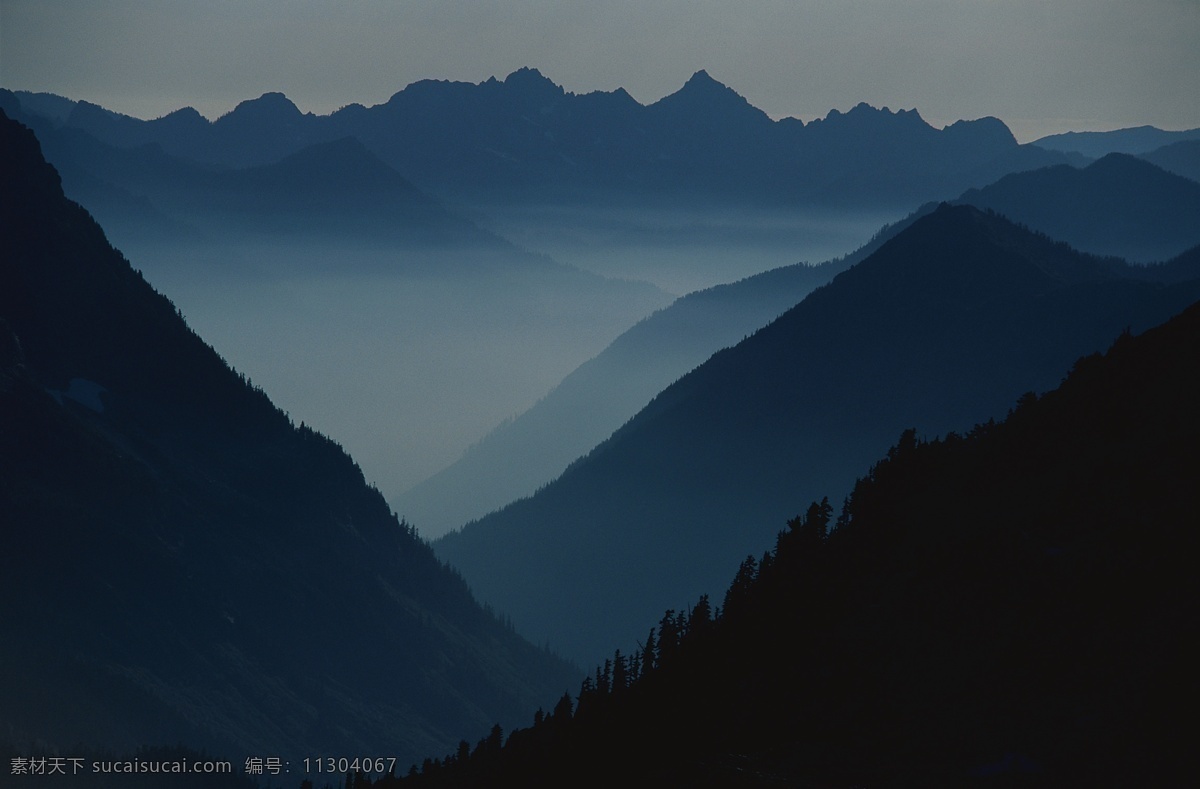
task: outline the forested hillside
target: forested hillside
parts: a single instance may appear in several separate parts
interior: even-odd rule
[[[1200,415],[1200,305],[1139,337],[1123,334],[1107,352],[1079,359],[1061,386],[1041,397],[1024,395],[1006,418],[938,438],[906,431],[839,507],[825,499],[788,521],[770,552],[747,558],[723,597],[704,597],[686,611],[668,611],[632,655],[613,654],[579,690],[505,741],[501,731],[419,767],[402,786],[605,786],[629,782],[674,786],[1183,786],[1192,773],[1187,720],[1200,698],[1194,667],[1200,659],[1200,584],[1192,567],[1200,545],[1194,519],[1200,505]]]

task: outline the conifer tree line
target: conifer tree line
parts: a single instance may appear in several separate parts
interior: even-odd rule
[[[347,787],[434,786],[949,786],[1176,785],[1191,752],[1186,729],[1176,725],[1200,704],[1194,669],[1200,659],[1200,584],[1193,566],[1200,542],[1193,520],[1200,509],[1200,411],[1200,305],[1141,337],[1121,336],[1109,351],[1079,360],[1059,390],[1022,397],[1004,420],[982,423],[966,434],[926,440],[911,429],[856,485],[837,514],[828,499],[813,503],[779,533],[773,550],[743,560],[718,609],[704,596],[688,609],[667,611],[632,653],[616,652],[550,711],[538,710],[531,726],[507,735],[497,726],[480,742],[412,767],[407,776],[350,776]]]

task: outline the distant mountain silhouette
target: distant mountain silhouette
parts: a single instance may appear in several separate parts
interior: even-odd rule
[[[1200,182],[1200,139],[1172,143],[1140,155],[1140,157],[1170,172]]]
[[[816,501],[779,532],[772,551],[745,559],[734,578],[687,607],[667,611],[637,650],[615,652],[570,696],[533,718],[533,725],[423,763],[418,775],[375,783],[375,787],[610,786],[637,780],[662,786],[737,787],[1082,786],[1188,786],[1194,771],[1187,730],[1179,726],[1200,701],[1193,669],[1200,657],[1200,589],[1193,561],[1200,544],[1194,525],[1200,490],[1184,481],[1199,474],[1200,304],[1140,336],[1121,335],[1106,353],[1080,358],[1060,387],[1040,397],[1023,396],[1006,419],[926,442],[909,431],[858,481],[843,507]],[[690,537],[683,535],[676,550],[688,550]]]
[[[1140,155],[1179,141],[1200,139],[1200,129],[1181,131],[1165,131],[1148,125],[1105,132],[1069,132],[1047,136],[1034,141],[1032,145],[1048,150],[1079,153],[1092,158],[1100,158],[1111,153],[1120,153]]]
[[[1168,287],[1137,280],[1142,271],[1116,260],[1090,258],[969,206],[944,208],[918,221],[758,333],[713,358],[663,391],[631,421],[539,492],[436,542],[437,554],[462,571],[474,590],[536,640],[548,640],[578,659],[593,660],[615,645],[631,646],[645,621],[723,583],[739,556],[764,548],[780,523],[791,515],[795,499],[843,494],[862,465],[881,452],[907,424],[925,435],[963,428],[1001,412],[1022,391],[1049,389],[1076,356],[1092,351],[1127,327],[1140,330],[1178,311],[1200,295],[1200,282]]]
[[[270,93],[246,102],[210,124],[188,110],[144,123],[79,101],[63,123],[111,145],[128,148],[156,142],[169,155],[233,168],[267,164],[317,143],[352,136],[423,189],[441,197],[481,205],[497,200],[576,202],[661,199],[769,204],[837,203],[842,206],[904,208],[948,197],[1010,171],[1063,162],[1063,154],[1017,144],[1003,123],[993,118],[958,122],[941,131],[930,126],[914,111],[877,110],[864,104],[807,124],[795,119],[773,120],[703,70],[693,75],[680,90],[644,107],[622,90],[576,95],[565,91],[535,69],[523,68],[503,79],[474,84],[428,80],[414,83],[376,107],[351,105],[327,116],[304,115],[282,94]]]
[[[135,148],[121,148],[103,142],[71,126],[58,129],[32,119],[49,157],[63,170],[66,189],[102,218],[112,220],[119,237],[139,239],[164,216],[178,225],[196,228],[209,241],[249,233],[284,241],[287,237],[344,236],[357,242],[450,247],[473,246],[504,248],[509,245],[441,207],[352,138],[342,138],[305,147],[271,164],[240,169],[201,165],[166,153],[158,143],[147,143]],[[185,233],[175,241],[187,242]]]
[[[15,681],[0,690],[0,726],[12,742],[122,749],[181,742],[226,755],[398,754],[411,759],[500,719],[514,720],[555,696],[576,676],[573,668],[528,644],[474,601],[466,588],[394,514],[338,445],[307,427],[297,426],[188,328],[173,305],[136,274],[84,209],[64,197],[58,175],[44,160],[32,132],[0,115],[0,509],[6,548],[0,556],[0,661]]]
[[[1169,173],[1141,159],[1123,154],[1110,154],[1080,170],[1065,165],[1009,175],[989,186],[964,193],[957,201],[995,211],[1088,253],[1120,256],[1134,262],[1162,261],[1200,243],[1200,183]]]

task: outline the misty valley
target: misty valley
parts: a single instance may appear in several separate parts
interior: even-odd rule
[[[2,785],[34,786],[55,770],[93,787],[692,786],[964,786],[1177,785],[1191,754],[1184,720],[1199,696],[1200,593],[1195,576],[1200,376],[1200,133],[1139,129],[1057,135],[1021,145],[997,117],[932,126],[917,111],[859,106],[809,121],[772,118],[703,70],[662,100],[642,105],[622,89],[576,94],[527,67],[499,81],[416,81],[380,104],[305,114],[280,92],[249,99],[212,122],[189,107],[146,121],[71,97],[0,88],[0,508],[4,529],[0,667],[0,735]]]

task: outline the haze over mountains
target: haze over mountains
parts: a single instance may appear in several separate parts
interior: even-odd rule
[[[615,644],[632,647],[642,625],[660,612],[717,587],[737,568],[733,557],[761,551],[795,507],[796,499],[843,495],[860,471],[908,426],[925,436],[968,427],[1001,412],[1023,392],[1052,388],[1075,357],[1101,347],[1128,326],[1138,331],[1173,315],[1200,296],[1200,282],[1166,286],[1144,281],[1144,271],[1114,259],[1091,258],[969,206],[945,207],[919,220],[754,336],[718,354],[665,390],[616,433],[540,491],[437,541],[438,554],[460,569],[477,594],[508,614],[533,639],[548,639],[584,662],[597,660]],[[1186,267],[1186,256],[1168,266]]]
[[[64,185],[110,228],[114,240],[157,287],[171,293],[189,319],[257,382],[275,391],[285,410],[333,433],[349,446],[378,484],[411,485],[447,464],[496,422],[525,408],[581,362],[642,316],[670,300],[653,286],[604,278],[523,250],[437,203],[350,137],[318,144],[272,163],[238,170],[199,164],[168,155],[154,145],[125,150],[99,141],[76,129],[33,118],[51,159],[65,170]]]
[[[1189,179],[1197,141],[1144,128],[1022,146],[995,117],[932,128],[916,111],[859,106],[810,122],[774,120],[702,70],[662,101],[642,106],[622,90],[575,96],[529,68],[497,81],[414,83],[377,107],[348,106],[326,117],[302,113],[281,93],[264,94],[211,123],[189,108],[146,122],[59,96],[0,90],[0,106],[33,129],[3,120],[0,289],[0,508],[9,545],[0,574],[9,606],[0,620],[0,665],[28,682],[0,690],[0,738],[125,748],[172,741],[219,751],[395,753],[406,761],[463,749],[494,725],[524,721],[577,685],[576,670],[549,650],[588,664],[637,645],[666,609],[689,610],[699,595],[755,581],[754,560],[811,500],[839,500],[904,431],[893,457],[923,451],[923,439],[1003,415],[1026,392],[1052,389],[1077,358],[1167,319],[1200,298],[1200,183]],[[888,641],[859,607],[850,552],[809,595],[829,586],[874,645]],[[912,554],[937,577],[955,537],[940,526]],[[887,680],[848,657],[845,675],[813,652],[807,668],[849,682],[860,668],[880,688]],[[738,660],[787,664],[785,644],[767,638]],[[1051,509],[1076,533],[1070,499],[1092,484],[1075,478]],[[921,747],[872,747],[879,775]],[[900,673],[936,694],[952,692],[902,657]],[[918,699],[879,718],[899,725],[930,712]],[[841,705],[813,709],[876,734]],[[984,674],[961,668],[948,679],[977,690]],[[648,712],[680,741],[691,726]],[[503,730],[495,727],[476,753],[498,753]],[[874,498],[848,504],[846,523],[871,509]],[[1186,480],[1195,459],[1163,457]],[[780,725],[780,747],[794,748],[792,721]],[[903,564],[867,563],[892,580]],[[420,539],[472,522],[431,546]],[[979,717],[1008,732],[1009,717]],[[1185,500],[1164,494],[1164,513]],[[831,736],[836,754],[855,749]]]
[[[423,525],[424,533],[436,537],[531,493],[557,476],[567,465],[609,436],[662,389],[721,349],[733,345],[801,301],[812,290],[863,259],[932,206],[927,207],[900,222],[882,229],[870,242],[850,255],[814,266],[801,263],[765,272],[740,281],[690,293],[631,327],[601,353],[581,365],[533,407],[510,422],[503,423],[467,451],[458,461],[395,499],[397,511]]]
[[[0,510],[5,514],[0,659],[12,681],[1,690],[0,719],[6,742],[127,749],[180,742],[229,755],[252,751],[297,757],[331,748],[394,754],[409,761],[500,719],[516,720],[561,692],[577,670],[526,642],[472,599],[465,585],[394,515],[337,443],[292,422],[189,329],[169,300],[155,292],[110,245],[86,211],[64,198],[57,174],[42,158],[32,132],[0,116],[0,243],[5,251],[0,276]]]
[[[1018,144],[1000,121],[985,118],[935,130],[915,113],[862,106],[815,121],[772,120],[703,71],[662,101],[643,107],[622,91],[574,96],[530,68],[478,85],[429,81],[412,84],[377,107],[350,106],[328,116],[305,115],[280,93],[249,100],[213,123],[187,109],[147,122],[60,97],[3,91],[0,102],[38,131],[71,196],[83,201],[153,284],[171,294],[192,323],[293,414],[333,434],[359,458],[370,478],[393,496],[447,466],[498,423],[526,410],[583,362],[671,297],[650,287],[612,279],[649,281],[677,296],[800,261],[826,261],[859,247],[881,226],[925,200],[950,197],[1011,170],[1067,160],[1064,155]],[[537,254],[549,251],[570,269]],[[578,267],[609,278],[584,277]],[[329,374],[313,375],[314,361]]]
[[[450,467],[395,499],[397,509],[437,536],[516,499],[532,494],[635,414],[656,393],[719,350],[733,344],[802,300],[806,293],[867,256],[894,235],[933,208],[930,204],[884,230],[856,253],[816,267],[799,264],[689,295],[631,328],[602,353],[579,368],[533,408],[510,423],[503,424]],[[994,184],[964,193],[957,202],[995,210],[1033,229],[1094,254],[1120,256],[1137,262],[1162,261],[1200,243],[1200,185],[1126,155],[1112,154],[1081,169],[1062,165],[1006,176]]]

